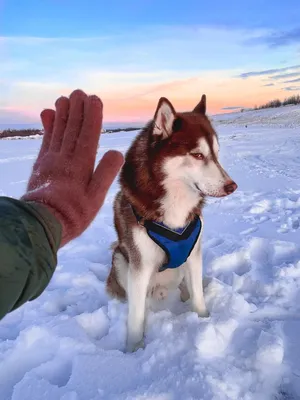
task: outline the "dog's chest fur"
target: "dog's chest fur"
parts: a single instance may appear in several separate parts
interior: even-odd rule
[[[133,229],[133,238],[134,244],[140,253],[141,261],[141,266],[153,265],[157,264],[159,266],[163,264],[166,259],[166,256],[164,252],[149,236],[145,228],[139,226],[134,228]]]

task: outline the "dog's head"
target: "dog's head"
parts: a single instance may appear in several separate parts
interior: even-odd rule
[[[206,196],[221,197],[226,196],[232,193],[237,189],[237,185],[229,176],[220,163],[218,158],[219,152],[219,144],[217,135],[206,115],[206,97],[204,94],[199,103],[192,112],[177,113],[169,100],[165,98],[161,98],[158,103],[153,122],[152,137],[152,144],[154,151],[154,157],[159,159],[162,170],[168,179],[180,180],[185,182],[192,190],[199,192],[200,196]]]

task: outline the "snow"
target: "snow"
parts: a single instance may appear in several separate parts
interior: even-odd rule
[[[213,117],[214,121],[220,124],[234,124],[245,125],[249,124],[254,125],[262,125],[282,127],[298,127],[300,124],[300,105],[289,105],[287,106],[258,110],[250,110],[242,112],[241,111],[232,113],[222,114],[217,115]]]
[[[239,185],[237,193],[223,199],[210,199],[204,211],[204,234],[203,238],[206,302],[211,314],[210,319],[201,319],[179,300],[178,292],[172,294],[165,301],[152,303],[147,319],[145,349],[132,354],[124,353],[127,305],[110,299],[105,292],[105,281],[111,259],[110,243],[116,238],[113,226],[112,204],[118,185],[114,182],[101,211],[89,229],[81,236],[60,251],[57,270],[48,288],[40,297],[5,317],[0,323],[0,400],[97,400],[101,399],[136,400],[255,400],[280,400],[297,399],[300,395],[300,183],[299,175],[300,165],[300,108],[295,106],[254,112],[234,113],[213,118],[220,137],[222,163]],[[0,140],[0,161],[2,172],[0,178],[0,194],[18,197],[24,192],[29,174],[41,142],[40,138],[34,140]],[[120,133],[102,136],[99,157],[109,148],[125,151],[136,133]]]

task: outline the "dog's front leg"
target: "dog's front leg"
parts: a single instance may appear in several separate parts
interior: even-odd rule
[[[190,294],[191,302],[193,311],[197,312],[200,317],[208,317],[209,315],[205,303],[203,292],[202,269],[202,251],[200,239],[185,264],[185,278],[188,290]]]
[[[130,265],[128,273],[128,288],[127,292],[128,298],[128,310],[127,333],[127,344],[126,349],[128,352],[132,352],[144,346],[143,340],[144,336],[145,317],[146,305],[146,299],[148,287],[152,272],[152,270],[146,266],[132,267]]]

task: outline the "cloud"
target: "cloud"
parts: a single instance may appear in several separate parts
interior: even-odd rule
[[[229,106],[225,107],[222,107],[222,110],[234,110],[243,108],[243,106]]]
[[[299,91],[300,93],[300,86],[290,86],[292,87],[287,87],[283,88],[283,90],[288,91]]]
[[[283,74],[281,74],[270,77],[270,79],[277,80],[283,79],[291,77],[299,77],[300,75],[300,71],[298,72]]]
[[[270,84],[265,84],[261,86],[267,87],[274,86],[274,83],[268,83]]]
[[[298,79],[287,80],[289,81],[284,81],[284,83],[293,83],[300,82],[300,78],[296,78]]]
[[[0,36],[0,45],[13,45],[32,46],[52,44],[61,46],[62,45],[66,45],[73,44],[77,45],[82,43],[83,44],[95,42],[98,44],[102,41],[106,40],[110,37],[106,36],[88,37],[49,37],[27,36]]]
[[[268,45],[270,47],[280,47],[285,46],[296,43],[300,43],[300,27],[288,31],[278,32],[274,32],[270,34],[256,38],[252,40],[252,43],[257,44],[264,43]]]
[[[65,81],[71,79],[75,71],[81,71],[82,75],[84,70],[101,68],[110,71],[131,71],[140,72],[168,70],[202,71],[209,70],[217,70],[221,64],[222,69],[233,69],[244,68],[252,60],[258,58],[262,64],[268,65],[274,58],[267,54],[265,49],[245,48],[242,40],[261,34],[261,30],[231,29],[222,27],[196,26],[162,26],[148,27],[135,27],[131,30],[106,36],[80,38],[11,37],[0,37],[0,43],[8,54],[4,59],[5,65],[9,58],[15,65],[26,62],[27,66],[21,69],[20,73],[26,71],[29,75],[25,79],[30,81],[34,77],[40,80],[44,74],[50,75],[52,80],[60,80]],[[0,75],[4,65],[0,65]]]
[[[65,84],[58,82],[52,82],[54,81],[49,82],[29,81],[17,81],[12,83],[12,87],[23,89],[27,89],[40,90],[44,92],[49,91],[54,91],[60,89],[65,86],[63,85]]]
[[[250,77],[260,76],[269,75],[275,74],[275,73],[298,69],[300,69],[300,64],[296,65],[282,68],[263,70],[259,71],[254,71],[243,73],[237,76],[239,78],[246,79]]]

